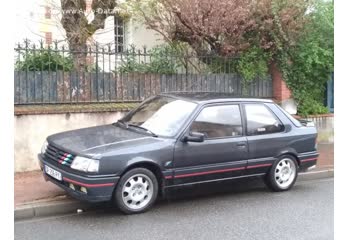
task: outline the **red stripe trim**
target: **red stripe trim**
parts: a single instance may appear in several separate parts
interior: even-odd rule
[[[171,176],[165,176],[165,179],[169,179],[173,177]]]
[[[246,168],[244,167],[241,167],[237,168],[233,168],[227,169],[217,170],[202,172],[193,173],[177,175],[173,178],[178,178],[194,176],[204,175],[209,174],[225,172],[241,170],[243,170]]]
[[[114,186],[114,183],[110,183],[96,184],[88,184],[79,182],[65,177],[63,177],[63,180],[85,187],[101,187],[110,186]]]
[[[62,163],[66,157],[65,158],[65,154],[61,157],[60,158],[59,163]]]
[[[272,165],[272,163],[267,163],[269,164],[261,164],[249,166],[247,166],[247,169],[256,168],[263,167],[267,167]]]
[[[309,158],[307,159],[301,160],[301,162],[303,162],[314,161],[318,159],[316,158]]]

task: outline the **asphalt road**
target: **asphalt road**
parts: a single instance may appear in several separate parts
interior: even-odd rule
[[[159,201],[149,212],[143,214],[126,216],[115,209],[108,208],[93,212],[15,222],[15,240],[67,240],[82,239],[86,240],[127,239],[177,239],[218,239],[243,240],[247,239],[272,240],[276,239],[293,240],[313,239],[318,240],[333,240],[333,208],[334,204],[333,197],[334,193],[333,178],[310,181],[298,182],[291,191],[279,193],[272,193],[260,184],[256,184],[256,180],[251,180],[247,183],[237,182],[226,184],[213,184],[209,186],[194,187],[175,191],[177,197],[170,200]]]

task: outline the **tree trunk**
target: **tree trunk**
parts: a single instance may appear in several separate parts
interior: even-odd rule
[[[87,47],[86,40],[82,39],[78,39],[78,40],[70,38],[68,42],[69,42],[69,48],[72,55],[74,67],[74,70],[78,72],[83,72],[86,70],[87,60]]]

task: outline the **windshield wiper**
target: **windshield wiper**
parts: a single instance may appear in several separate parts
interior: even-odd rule
[[[119,120],[116,122],[112,124],[115,125],[121,125],[126,128],[128,128],[128,125],[125,121]]]
[[[158,137],[159,136],[148,129],[138,125],[125,122],[126,121],[118,120],[117,122],[113,123],[113,125],[117,125],[117,124],[121,125],[127,129],[130,127],[132,127],[140,129],[150,134],[154,137]]]
[[[145,131],[150,134],[154,137],[158,137],[158,135],[157,135],[148,129],[141,126],[135,124],[131,124],[125,123],[128,129],[128,127],[133,127],[144,130]]]

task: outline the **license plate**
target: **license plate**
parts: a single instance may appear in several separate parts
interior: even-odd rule
[[[45,171],[47,174],[60,181],[62,181],[62,174],[59,172],[55,170],[50,167],[45,165]]]

